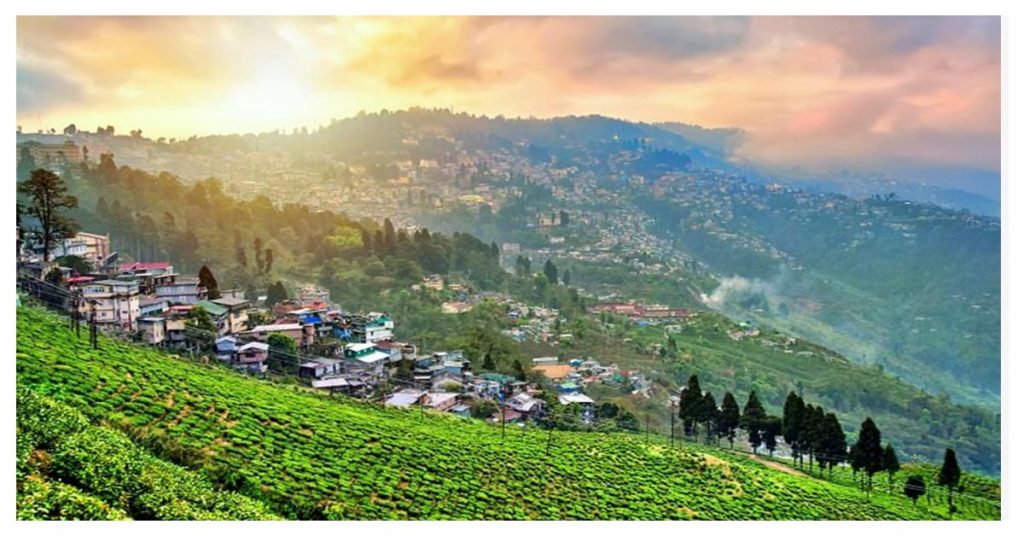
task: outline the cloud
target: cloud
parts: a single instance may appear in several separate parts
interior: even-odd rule
[[[738,156],[771,163],[813,166],[842,162],[876,163],[898,159],[949,163],[993,170],[999,167],[1000,105],[1000,19],[993,17],[112,17],[18,17],[18,113],[25,116],[45,107],[68,114],[67,122],[102,115],[106,122],[145,120],[154,124],[118,126],[172,135],[310,126],[367,109],[446,105],[474,113],[546,116],[595,113],[644,121],[679,121],[713,127],[739,127],[748,132]],[[260,113],[256,102],[280,87],[310,100],[307,104]]]

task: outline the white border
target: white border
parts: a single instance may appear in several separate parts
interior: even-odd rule
[[[1002,200],[1003,213],[1002,298],[1003,307],[1002,382],[1003,521],[967,527],[964,522],[874,522],[869,525],[856,522],[832,522],[827,525],[813,522],[686,522],[601,523],[531,522],[528,526],[501,522],[348,522],[341,525],[333,523],[299,522],[304,526],[286,528],[305,532],[361,534],[396,531],[421,535],[464,533],[513,534],[525,530],[535,533],[638,531],[644,534],[676,534],[693,530],[716,534],[800,534],[881,532],[885,533],[926,531],[931,535],[958,534],[972,529],[1006,534],[1024,518],[1014,507],[1020,502],[1021,464],[1010,455],[1020,444],[1020,417],[1014,427],[1006,415],[1021,416],[1020,398],[1013,390],[1021,386],[1020,343],[1020,311],[1021,285],[1014,275],[1022,273],[1019,233],[1020,186],[1010,179],[1009,154],[1024,154],[1020,139],[1010,138],[1011,124],[1022,124],[1021,106],[1011,107],[1008,89],[1020,87],[1023,38],[1010,39],[1017,20],[1014,3],[989,0],[946,2],[903,2],[868,0],[836,5],[812,0],[778,0],[770,2],[720,0],[712,2],[678,4],[648,0],[567,2],[528,0],[501,3],[459,0],[436,0],[428,2],[378,0],[371,3],[329,5],[323,1],[310,0],[229,2],[209,0],[179,0],[173,3],[112,0],[96,3],[51,0],[8,7],[10,15],[2,21],[8,49],[3,58],[6,83],[9,148],[13,146],[15,118],[15,14],[32,15],[106,14],[171,15],[282,15],[333,14],[366,15],[401,14],[579,15],[676,14],[699,15],[747,14],[752,15],[792,15],[809,14],[836,15],[979,14],[1004,16],[1002,70]],[[152,523],[142,526],[130,523],[14,523],[13,463],[7,462],[3,499],[11,529],[36,534],[70,530],[87,533],[135,533],[141,530],[168,533],[184,530],[204,532],[242,530],[269,534],[286,527],[268,522],[241,526],[207,523]],[[4,377],[3,388],[6,407],[1,417],[6,430],[14,431],[15,349],[13,247],[6,247],[0,270],[9,283],[1,290],[8,306],[0,311],[8,372]],[[4,459],[13,460],[14,441],[11,433],[3,444]],[[15,150],[3,151],[5,169],[14,170]],[[9,179],[3,193],[7,207],[13,199],[13,179]]]

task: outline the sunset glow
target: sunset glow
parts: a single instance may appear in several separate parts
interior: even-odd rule
[[[999,169],[1000,29],[998,18],[831,18],[801,17],[717,18],[574,17],[448,18],[297,18],[235,17],[144,18],[22,17],[18,19],[18,121],[26,131],[62,127],[71,121],[86,129],[109,123],[122,130],[140,128],[153,137],[315,127],[361,111],[426,106],[493,115],[542,117],[593,113],[644,121],[674,121],[746,129],[749,138],[739,152],[748,157],[777,163],[807,163],[864,159],[906,159]]]

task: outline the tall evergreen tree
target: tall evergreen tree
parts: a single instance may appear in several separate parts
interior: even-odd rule
[[[693,373],[688,380],[687,387],[680,392],[679,415],[683,428],[684,436],[696,435],[696,425],[700,420],[700,414],[702,409],[703,397],[698,377]]]
[[[751,390],[741,418],[741,427],[747,431],[749,443],[755,454],[762,442],[762,430],[766,416],[765,411],[757,396],[756,391]]]
[[[271,307],[280,302],[288,299],[287,290],[281,281],[277,281],[276,283],[272,284],[268,287],[265,302],[265,307]]]
[[[842,461],[846,459],[847,453],[847,446],[845,434],[839,421],[835,413],[828,413],[826,417],[825,430],[826,443],[825,450],[829,471],[829,478],[831,479],[833,468]]]
[[[705,425],[706,441],[709,445],[715,433],[717,421],[719,420],[719,410],[715,398],[710,392],[706,392],[702,398],[700,414],[701,421]]]
[[[900,463],[891,443],[888,443],[883,451],[882,466],[882,470],[888,474],[889,493],[892,494],[893,480],[895,475],[901,468]]]
[[[549,259],[545,262],[544,269],[544,275],[548,278],[549,283],[554,284],[558,284],[558,270],[555,264]]]
[[[943,465],[938,476],[938,484],[947,488],[948,508],[949,514],[951,517],[956,510],[953,500],[954,491],[959,484],[961,476],[961,471],[959,467],[955,451],[952,449],[947,448],[945,452]]]
[[[723,437],[728,437],[730,446],[732,449],[735,438],[735,432],[740,423],[740,414],[738,404],[731,392],[726,392],[722,401],[718,424],[719,435]]]
[[[881,443],[881,434],[871,418],[868,418],[862,423],[857,441],[852,452],[856,459],[853,463],[863,470],[867,478],[867,493],[871,492],[873,475],[882,470],[883,460],[883,449]]]
[[[220,298],[220,295],[217,281],[212,272],[206,265],[203,265],[198,272],[198,276],[200,283],[207,291],[207,295],[208,299],[212,300]]]
[[[769,452],[769,456],[772,457],[777,446],[777,437],[782,434],[782,420],[776,416],[766,416],[763,422],[762,431],[762,440],[766,448]]]
[[[390,253],[394,251],[397,241],[395,228],[389,218],[385,218],[383,230],[383,247],[385,252]]]
[[[787,396],[784,405],[782,421],[782,433],[784,441],[790,446],[792,455],[795,461],[799,460],[799,463],[802,467],[802,461],[801,446],[799,442],[799,434],[802,424],[805,405],[803,400],[795,392],[791,391]]]

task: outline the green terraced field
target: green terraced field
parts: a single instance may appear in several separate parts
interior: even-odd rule
[[[135,442],[217,484],[262,503],[286,518],[375,519],[932,519],[941,517],[902,498],[882,496],[868,502],[858,490],[768,468],[750,459],[715,449],[689,446],[670,448],[663,440],[623,434],[555,432],[550,452],[546,450],[547,432],[536,430],[510,430],[504,441],[497,427],[448,415],[429,415],[328,398],[302,389],[253,380],[214,366],[203,366],[157,352],[102,338],[100,351],[88,350],[85,338],[77,342],[62,319],[39,309],[20,307],[17,314],[17,385],[76,408],[95,425],[122,430]]]

